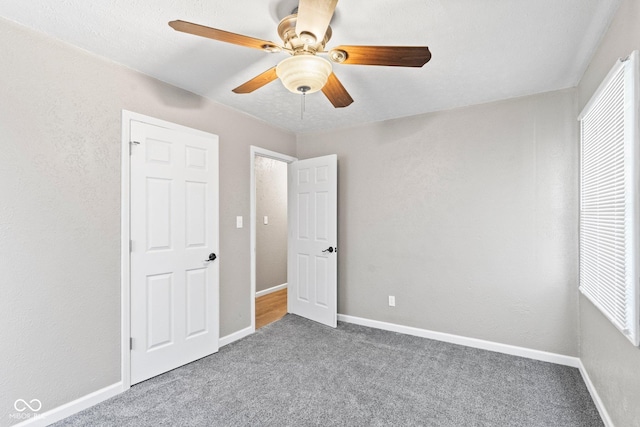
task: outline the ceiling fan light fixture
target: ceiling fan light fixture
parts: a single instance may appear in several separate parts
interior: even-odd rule
[[[323,58],[312,55],[297,55],[288,58],[280,62],[276,68],[276,73],[286,88],[291,92],[298,94],[305,94],[317,92],[323,88],[332,72],[332,67],[330,62]]]

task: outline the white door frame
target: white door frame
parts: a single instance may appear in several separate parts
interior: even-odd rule
[[[298,160],[297,158],[251,145],[250,148],[250,241],[251,275],[250,308],[251,328],[250,334],[255,332],[255,305],[256,283],[256,194],[255,171],[255,157],[263,157],[290,163]]]
[[[131,121],[137,121],[177,131],[208,137],[214,136],[213,134],[122,109],[121,190],[121,368],[122,388],[123,392],[131,387],[130,325],[131,321],[130,289],[131,285],[130,274],[131,270],[130,255],[130,225],[131,221],[130,214],[130,187],[131,183],[130,166],[130,125]]]

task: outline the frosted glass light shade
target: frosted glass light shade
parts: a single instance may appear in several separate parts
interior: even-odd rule
[[[290,91],[297,94],[306,93],[312,93],[320,90],[326,83],[329,76],[332,72],[332,67],[330,62],[314,55],[296,55],[288,58],[280,62],[276,68],[276,73],[286,88]]]

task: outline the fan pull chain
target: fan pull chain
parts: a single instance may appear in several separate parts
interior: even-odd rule
[[[302,121],[304,117],[305,105],[305,96],[307,92],[311,89],[311,87],[306,85],[302,85],[297,88],[297,91],[301,93],[302,94],[301,105],[301,119]]]

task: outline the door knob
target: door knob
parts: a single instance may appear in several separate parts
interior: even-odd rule
[[[211,262],[218,258],[217,257],[215,253],[211,253],[211,255],[210,253],[208,259],[204,260],[204,262]]]
[[[332,247],[330,247],[322,251],[323,253],[326,252],[332,253],[334,252],[334,248]]]

